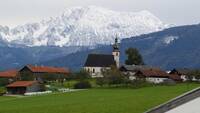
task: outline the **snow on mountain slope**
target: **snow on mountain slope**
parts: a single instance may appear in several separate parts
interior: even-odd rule
[[[163,41],[164,41],[165,44],[169,44],[178,39],[180,37],[174,36],[168,36],[166,37],[165,37]]]
[[[143,11],[135,13],[131,12],[118,12],[106,9],[100,7],[90,6],[87,7],[76,7],[70,8],[64,11],[60,16],[53,18],[49,18],[48,20],[44,20],[38,23],[33,23],[22,25],[16,27],[11,29],[7,27],[0,26],[0,42],[6,43],[10,45],[14,45],[31,46],[29,47],[38,46],[61,46],[59,47],[68,46],[94,46],[100,44],[108,44],[112,43],[117,33],[121,39],[124,38],[140,35],[162,30],[169,26],[162,22],[156,17],[147,11]]]

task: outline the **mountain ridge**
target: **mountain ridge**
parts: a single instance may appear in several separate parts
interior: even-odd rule
[[[199,38],[200,34],[200,25],[198,24],[196,25],[188,25],[169,28],[162,31],[157,32],[143,35],[135,37],[124,39],[121,42],[120,47],[121,55],[120,60],[121,64],[123,64],[126,58],[125,51],[127,48],[132,47],[139,49],[144,59],[145,64],[157,67],[159,67],[165,70],[170,70],[174,68],[200,68],[200,58],[197,56],[200,56],[200,44],[199,46],[200,40]],[[62,57],[39,63],[40,64],[45,65],[64,66],[69,67],[75,70],[79,69],[83,66],[88,54],[93,53],[111,54],[112,50],[112,46],[106,45],[90,50],[82,51]],[[71,61],[75,61],[76,62],[71,62]],[[61,62],[64,61],[66,62]],[[58,62],[60,63],[55,63]]]
[[[86,7],[74,7],[67,9],[60,15],[56,17],[47,19],[37,23],[30,23],[22,25],[12,28],[0,26],[0,41],[1,45],[13,47],[11,46],[20,46],[18,47],[25,46],[31,47],[40,46],[57,46],[61,47],[78,46],[95,46],[101,44],[110,44],[114,39],[117,33],[121,39],[140,35],[162,30],[168,27],[168,24],[164,24],[163,22],[148,11],[144,11],[133,13],[135,12],[119,12],[99,7],[93,6]]]

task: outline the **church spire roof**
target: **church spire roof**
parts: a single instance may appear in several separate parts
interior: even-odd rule
[[[115,43],[113,45],[113,51],[119,51],[119,45],[118,40],[118,36],[116,34]]]

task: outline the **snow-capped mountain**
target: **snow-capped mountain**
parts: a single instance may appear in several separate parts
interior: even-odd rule
[[[0,26],[0,45],[16,45],[33,47],[36,46],[57,46],[61,47],[66,46],[64,47],[73,46],[94,46],[100,44],[108,44],[112,43],[116,35],[117,34],[121,39],[124,38],[140,35],[162,30],[168,27],[168,25],[163,23],[156,17],[148,11],[143,11],[134,13],[132,12],[118,12],[103,8],[99,7],[91,6],[86,7],[76,7],[70,8],[64,11],[61,15],[54,18],[50,18],[37,23],[31,23],[23,25],[20,25],[14,28]]]
[[[199,39],[200,33],[200,24],[196,25],[190,25],[174,27],[166,29],[165,30],[153,33],[142,35],[135,37],[124,39],[121,41],[120,46],[120,58],[121,64],[123,64],[127,58],[125,52],[128,48],[133,47],[131,48],[136,48],[139,50],[143,57],[145,64],[150,65],[157,67],[159,67],[166,70],[170,70],[174,68],[194,68],[199,69],[200,67],[200,37]],[[80,51],[73,54],[70,54],[66,56],[54,59],[40,63],[40,64],[54,66],[69,67],[76,70],[77,68],[80,69],[84,64],[89,53],[101,53],[110,54],[112,51],[112,46],[108,45],[103,45],[103,46],[96,48],[92,50]]]

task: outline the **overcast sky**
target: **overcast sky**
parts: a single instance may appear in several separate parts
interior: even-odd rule
[[[11,26],[11,27],[29,22],[36,22],[41,20],[45,18],[59,15],[62,11],[69,7],[78,6],[85,6],[94,5],[103,7],[114,10],[121,11],[129,11],[134,12],[144,10],[148,10],[159,18],[164,22],[167,23],[180,25],[189,24],[193,24],[200,23],[200,0],[0,0],[0,25],[4,25]]]

